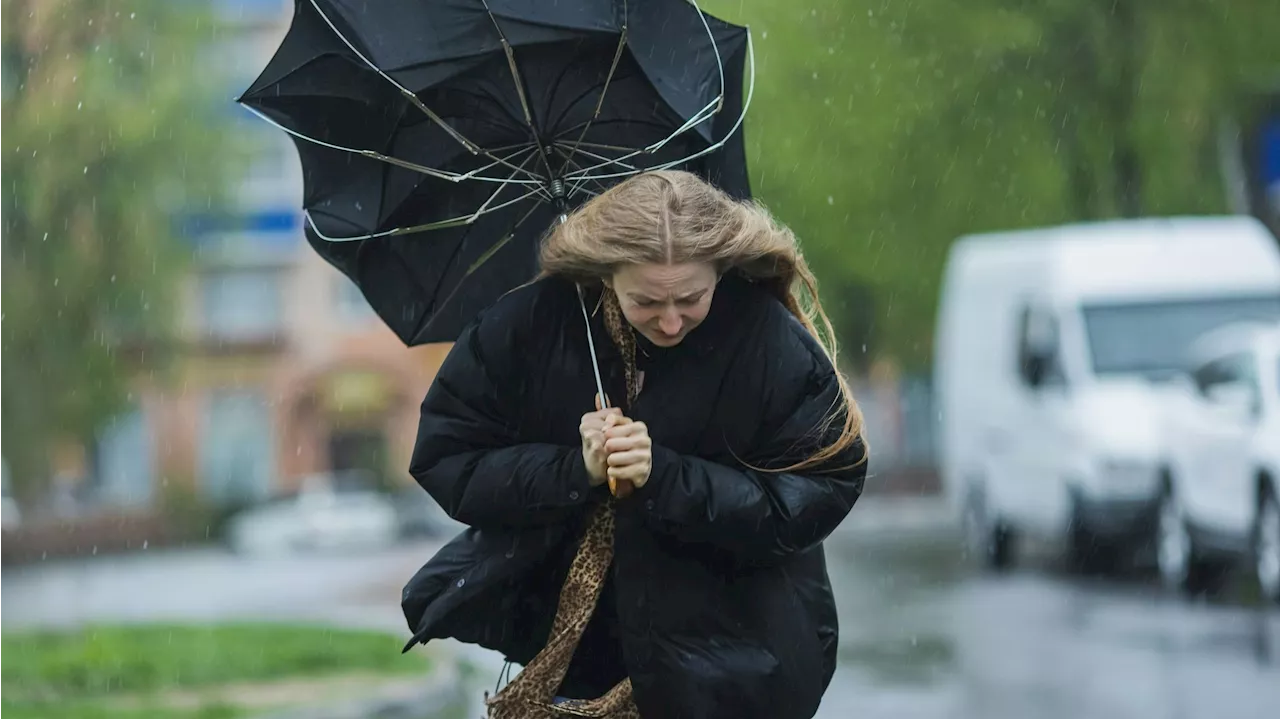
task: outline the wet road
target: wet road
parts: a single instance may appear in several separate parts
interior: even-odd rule
[[[1165,596],[1145,582],[1085,579],[1033,568],[1006,576],[979,575],[970,570],[949,538],[937,537],[885,542],[863,537],[831,544],[828,552],[842,617],[841,665],[819,715],[825,719],[875,716],[1014,718],[1178,719],[1277,716],[1280,711],[1280,612],[1188,602]]]
[[[1280,716],[1280,612],[1169,599],[1144,583],[1080,579],[1034,568],[1003,577],[972,573],[950,537],[936,532],[887,535],[877,530],[843,531],[828,544],[831,573],[840,604],[842,627],[841,664],[819,715],[823,719],[880,717],[961,718],[1231,719]],[[370,555],[245,560],[214,550],[66,563],[3,572],[4,629],[35,624],[74,624],[86,621],[241,617],[303,619],[405,631],[397,603],[400,584],[436,546],[428,541]],[[490,689],[502,661],[489,651],[458,647],[477,668],[473,695]]]

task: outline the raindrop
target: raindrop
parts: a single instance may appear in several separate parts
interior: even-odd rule
[[[136,12],[131,12],[129,17],[131,18],[129,19],[134,19],[136,16]]]
[[[42,239],[42,243],[43,242],[47,241],[49,234],[48,232],[44,232]]]
[[[87,175],[88,168],[86,165],[83,169],[83,174],[85,174]]]
[[[834,205],[834,197],[830,195],[827,198],[827,204],[830,205]]]
[[[56,288],[59,284],[59,278],[55,278],[53,284]]]
[[[77,110],[78,110],[82,109],[82,105],[83,105],[82,101],[77,103]]]

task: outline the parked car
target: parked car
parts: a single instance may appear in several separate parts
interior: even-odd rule
[[[940,421],[940,467],[945,493],[961,517],[973,552],[993,567],[1011,564],[1018,535],[1030,534],[1065,543],[1077,565],[1109,561],[1151,540],[1153,507],[1161,492],[1162,394],[1184,364],[1187,347],[1205,332],[1239,321],[1280,321],[1280,258],[1274,237],[1255,219],[1240,217],[1129,220],[1086,224],[960,238],[951,249],[941,293],[934,366]]]
[[[1169,586],[1196,589],[1220,575],[1225,566],[1247,557],[1262,593],[1272,601],[1280,601],[1280,322],[1264,325],[1242,325],[1225,328],[1204,336],[1191,350],[1189,371],[1181,394],[1170,402],[1165,428],[1168,457],[1157,518],[1157,564],[1162,578]]]
[[[444,537],[458,533],[466,529],[466,525],[451,518],[429,494],[418,486],[411,486],[396,492],[394,497],[401,535],[407,537]]]
[[[0,532],[12,532],[22,525],[22,513],[18,509],[18,504],[11,496],[4,494],[0,494]]]
[[[365,486],[324,475],[306,478],[297,493],[281,496],[245,510],[234,516],[228,523],[227,540],[233,551],[246,554],[283,554],[302,551],[329,551],[369,549],[390,545],[399,538],[400,530],[395,504],[390,497]]]

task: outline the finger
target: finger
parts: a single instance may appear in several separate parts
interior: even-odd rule
[[[603,429],[606,418],[615,415],[621,415],[621,410],[612,407],[611,409],[585,414],[581,419],[580,427],[592,429]]]
[[[595,406],[597,411],[604,409],[604,403],[600,393],[596,393],[594,398],[595,400]]]
[[[647,450],[639,449],[622,452],[615,452],[608,454],[607,463],[610,467],[623,467],[648,462],[652,454]]]
[[[643,481],[650,470],[648,464],[636,464],[623,467],[609,467],[607,471],[607,475],[610,479],[617,480],[622,480],[630,482],[639,482]]]
[[[649,449],[651,446],[651,439],[646,435],[638,435],[640,436],[622,437],[615,437],[606,439],[605,444],[605,449],[610,452],[623,452],[635,449]]]
[[[607,427],[605,428],[607,436],[611,438],[641,436],[648,436],[647,427],[643,422],[635,421],[631,421],[624,424],[620,424],[611,428]]]

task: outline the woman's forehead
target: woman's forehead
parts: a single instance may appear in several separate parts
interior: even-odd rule
[[[656,296],[664,296],[670,294],[685,294],[706,289],[715,284],[716,274],[714,266],[709,263],[655,264],[644,264],[628,265],[619,269],[614,278],[618,291],[628,293],[633,292]]]

